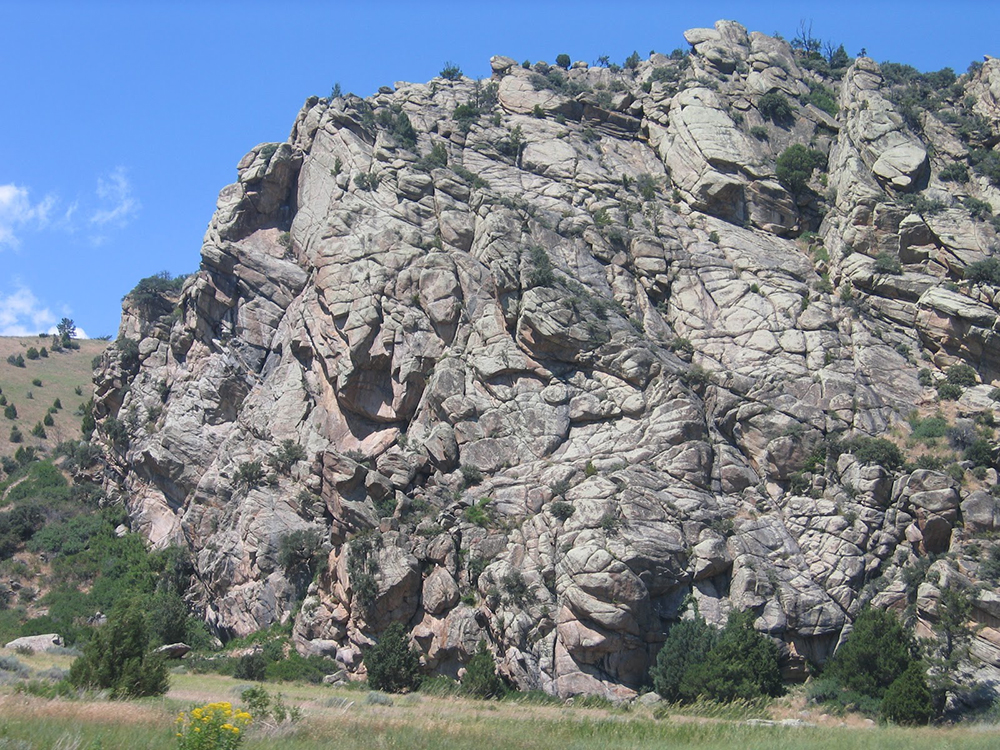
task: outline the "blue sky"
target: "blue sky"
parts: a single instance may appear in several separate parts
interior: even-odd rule
[[[117,334],[121,298],[140,278],[163,270],[176,274],[197,270],[201,240],[221,188],[235,179],[235,166],[243,154],[261,141],[285,141],[299,107],[309,95],[328,95],[334,82],[364,97],[397,80],[427,81],[451,60],[471,76],[487,76],[491,54],[551,62],[560,52],[590,62],[604,54],[619,63],[635,49],[642,54],[685,46],[682,31],[729,17],[752,29],[793,38],[802,20],[811,21],[814,36],[844,44],[852,56],[863,47],[877,60],[905,62],[927,71],[951,65],[959,73],[985,53],[1000,56],[1000,4],[985,2],[598,2],[368,2],[125,2],[0,1],[0,90],[5,106],[0,122],[0,335],[39,332],[68,315],[90,336]]]

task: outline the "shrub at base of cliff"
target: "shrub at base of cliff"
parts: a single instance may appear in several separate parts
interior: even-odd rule
[[[672,628],[651,672],[655,689],[665,699],[689,702],[701,698],[720,702],[753,701],[766,696],[777,696],[783,692],[777,645],[753,629],[754,614],[750,611],[742,612],[732,611],[724,629],[720,633],[699,617],[678,623]]]
[[[143,614],[137,606],[126,606],[112,613],[106,625],[98,628],[83,655],[72,664],[69,680],[77,687],[109,690],[113,699],[125,699],[165,694],[168,688],[168,675],[164,661],[149,650],[149,630]]]
[[[685,677],[695,666],[703,662],[717,640],[717,630],[696,614],[694,619],[681,621],[672,626],[665,642],[657,657],[655,665],[650,671],[655,691],[664,699],[673,702],[683,699],[692,699],[698,696],[686,694]]]
[[[782,694],[783,689],[779,664],[778,648],[772,641],[755,631],[752,624],[756,616],[750,611],[742,612],[732,611],[726,626],[719,635],[718,640],[703,662],[690,669],[681,686],[682,693],[701,696],[718,701],[746,700],[751,701],[766,696],[774,697]]]
[[[913,662],[911,639],[896,618],[886,611],[870,608],[861,612],[855,621],[853,630],[848,638],[827,664],[824,675],[835,679],[846,688],[874,698],[882,698],[888,688]]]
[[[402,624],[393,622],[384,632],[376,645],[369,649],[364,655],[363,660],[368,673],[368,683],[373,689],[387,692],[398,693],[415,690],[420,685],[421,679],[419,657],[416,651],[410,648]]]
[[[233,672],[233,677],[236,679],[249,680],[259,682],[263,682],[266,678],[266,672],[268,664],[267,660],[263,653],[255,651],[244,655],[239,659]]]
[[[873,715],[877,713],[885,719],[902,724],[927,724],[935,714],[933,697],[927,683],[924,664],[914,657],[915,648],[912,639],[895,617],[887,611],[868,608],[860,613],[848,638],[827,664],[822,679],[809,691],[813,701],[835,703]]]
[[[881,705],[881,714],[885,719],[901,724],[928,724],[935,714],[932,695],[926,680],[923,664],[918,661],[913,661],[902,674],[887,689]]]
[[[467,694],[480,698],[499,698],[504,696],[508,691],[507,685],[497,673],[494,658],[487,648],[484,641],[480,641],[475,654],[466,666],[466,672],[461,682],[462,687]]]

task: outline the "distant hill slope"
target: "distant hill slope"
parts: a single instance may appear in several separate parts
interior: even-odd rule
[[[79,407],[93,396],[92,365],[94,357],[102,354],[109,344],[102,340],[77,340],[80,349],[64,349],[59,352],[51,351],[53,337],[0,337],[0,389],[8,404],[14,404],[17,411],[17,419],[0,418],[0,455],[11,455],[19,445],[10,442],[11,428],[17,426],[23,436],[22,444],[50,449],[62,441],[79,437],[82,415]],[[52,414],[53,425],[44,427],[47,436],[42,439],[31,434],[32,429],[43,420],[57,398],[63,407]],[[40,352],[44,347],[50,356],[29,360],[27,354],[31,347]],[[7,361],[11,355],[24,357],[24,367],[14,366]],[[41,386],[35,385],[34,380],[41,380]]]

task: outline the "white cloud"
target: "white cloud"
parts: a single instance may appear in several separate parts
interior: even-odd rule
[[[42,228],[48,224],[50,214],[56,202],[56,198],[51,195],[45,197],[41,202],[32,204],[28,189],[9,182],[9,184],[0,185],[0,246],[7,245],[15,248],[20,244],[16,231],[24,227]]]
[[[133,195],[132,186],[128,179],[124,168],[118,167],[106,177],[98,177],[97,196],[103,206],[92,213],[89,220],[92,225],[103,226],[110,224],[125,225],[141,207],[139,200]]]
[[[38,202],[32,202],[28,188],[12,183],[0,184],[0,251],[6,246],[16,248],[21,244],[21,235],[24,230],[48,230],[73,234],[86,227],[92,231],[86,239],[94,247],[104,243],[113,229],[123,227],[131,221],[142,207],[135,194],[124,167],[118,167],[111,172],[98,177],[95,192],[90,198],[78,198],[69,203],[50,193]]]
[[[50,328],[56,321],[55,315],[37,299],[28,287],[20,286],[17,290],[8,295],[0,295],[0,336],[24,336],[35,335]]]

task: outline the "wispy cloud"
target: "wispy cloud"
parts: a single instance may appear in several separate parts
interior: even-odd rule
[[[122,226],[128,222],[138,211],[141,207],[139,200],[134,196],[131,184],[127,178],[126,171],[123,167],[117,167],[110,175],[98,177],[97,196],[102,206],[91,214],[89,220],[91,224],[101,227],[111,224]]]
[[[0,294],[0,336],[21,336],[34,335],[50,329],[56,321],[56,317],[49,308],[39,301],[27,287],[19,286],[14,292],[7,295]]]
[[[21,235],[26,231],[48,230],[73,234],[85,229],[90,244],[99,245],[106,241],[110,232],[128,224],[141,209],[141,203],[134,191],[125,167],[117,167],[111,172],[98,176],[94,193],[89,196],[82,195],[69,202],[51,193],[39,201],[32,202],[29,188],[14,183],[0,184],[0,251],[5,247],[18,248],[21,244]]]
[[[0,247],[4,246],[17,247],[20,243],[17,233],[24,227],[43,228],[49,223],[50,215],[56,203],[56,196],[49,195],[37,203],[32,203],[28,189],[9,182],[9,184],[0,185]]]

